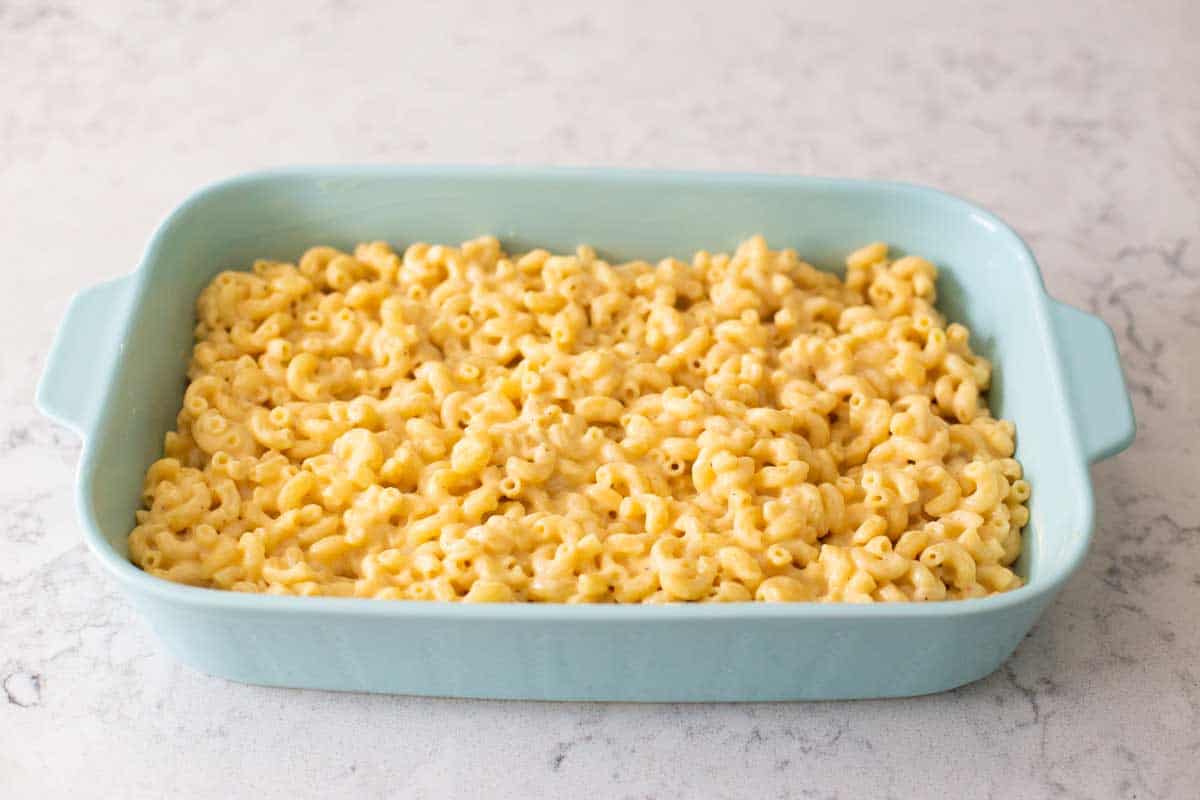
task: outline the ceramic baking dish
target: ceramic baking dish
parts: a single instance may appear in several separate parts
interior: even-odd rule
[[[37,393],[40,409],[84,438],[78,476],[78,510],[87,543],[170,651],[201,671],[248,683],[345,690],[498,698],[662,701],[820,699],[914,695],[948,689],[982,677],[1002,664],[1081,561],[1095,527],[1088,464],[1128,447],[1136,429],[1112,334],[1102,320],[1048,298],[1032,255],[1018,236],[989,212],[931,189],[877,182],[701,173],[386,166],[301,168],[246,175],[205,188],[188,199],[160,225],[135,273],[85,290],[70,302]],[[348,247],[361,240],[455,242],[491,232],[512,249],[540,246],[564,250],[586,241],[610,258],[688,256],[694,249],[728,250],[749,234],[762,233],[774,247],[793,247],[816,265],[834,269],[850,249],[876,239],[932,259],[941,268],[941,306],[951,319],[969,323],[976,348],[996,363],[991,408],[1017,424],[1019,458],[1034,489],[1020,570],[1028,585],[1000,596],[959,602],[889,605],[750,604],[657,606],[479,605],[249,595],[186,587],[148,576],[128,562],[126,545],[146,466],[156,458],[182,400],[197,294],[219,270],[247,267],[255,257],[293,259],[314,242]]]

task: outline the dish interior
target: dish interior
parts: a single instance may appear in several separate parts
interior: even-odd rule
[[[370,169],[268,174],[231,180],[198,193],[175,212],[152,239],[124,309],[113,309],[114,319],[129,318],[111,342],[116,363],[84,470],[83,499],[105,541],[124,558],[146,467],[161,453],[162,439],[180,406],[191,349],[195,299],[203,287],[222,269],[247,269],[257,257],[292,261],[316,242],[350,249],[356,242],[385,239],[399,249],[415,241],[456,242],[486,234],[497,235],[510,252],[538,247],[565,252],[586,241],[609,260],[687,258],[694,250],[730,251],[743,239],[761,232],[773,248],[791,247],[814,266],[839,271],[846,253],[870,241],[885,240],[896,254],[920,253],[939,267],[938,305],[948,318],[970,326],[973,347],[996,365],[988,401],[994,415],[1016,422],[1017,454],[1034,489],[1018,572],[1033,586],[1063,574],[1086,542],[1089,489],[1050,338],[1050,321],[1037,270],[1022,243],[1006,226],[972,206],[931,190],[883,184],[802,179],[606,173]]]

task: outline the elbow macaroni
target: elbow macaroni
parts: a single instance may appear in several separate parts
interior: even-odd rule
[[[882,243],[851,253],[844,282],[752,237],[730,255],[699,252],[690,261],[607,263],[585,246],[569,257],[538,250],[512,257],[488,236],[453,247],[415,243],[401,255],[379,242],[359,245],[351,255],[324,246],[307,251],[296,265],[259,260],[251,272],[222,272],[200,296],[188,390],[164,454],[146,473],[143,509],[129,538],[131,559],[152,575],[195,585],[248,592],[479,602],[898,601],[973,598],[1020,586],[1012,567],[1020,552],[1030,490],[1014,455],[1014,425],[991,417],[984,400],[991,364],[971,351],[965,326],[947,323],[934,307],[936,268],[920,257],[891,258]]]

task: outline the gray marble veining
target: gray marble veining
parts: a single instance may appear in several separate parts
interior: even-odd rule
[[[321,4],[52,2],[0,1],[0,237],[8,254],[0,326],[0,797],[287,797],[305,795],[449,797],[508,796],[902,798],[928,796],[944,782],[960,797],[1191,798],[1200,784],[1200,499],[1194,478],[1200,459],[1200,54],[1193,38],[1200,12],[1185,0],[1075,5],[1038,2],[824,4],[700,3],[685,13],[666,1],[389,7],[346,0]],[[947,694],[907,700],[775,705],[600,705],[475,702],[278,690],[230,684],[192,672],[167,657],[81,545],[72,508],[77,441],[32,409],[32,388],[69,295],[82,287],[131,270],[156,221],[197,185],[239,171],[282,163],[343,161],[543,163],[743,169],[912,180],[963,194],[997,211],[1031,242],[1053,295],[1105,317],[1117,333],[1141,428],[1132,450],[1093,469],[1100,526],[1085,564],[1005,668],[984,680]]]

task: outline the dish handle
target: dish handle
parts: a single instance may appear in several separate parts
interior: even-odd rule
[[[1088,460],[1093,463],[1110,457],[1126,449],[1134,439],[1136,427],[1131,401],[1125,384],[1113,331],[1101,318],[1057,301],[1051,301],[1053,324],[1057,339],[1062,348],[1064,372],[1067,378],[1070,405],[1077,422],[1083,448]]]
[[[36,392],[36,405],[43,414],[86,439],[99,411],[112,365],[119,349],[116,339],[116,328],[124,318],[123,308],[127,302],[133,276],[129,275],[111,280],[80,291],[71,300],[55,338]]]

